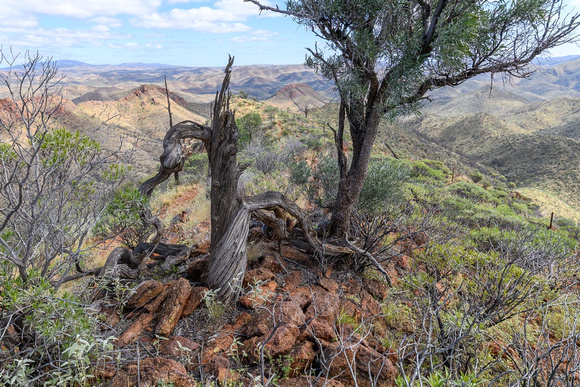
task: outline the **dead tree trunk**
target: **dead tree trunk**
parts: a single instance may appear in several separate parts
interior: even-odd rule
[[[207,285],[216,290],[221,298],[225,301],[235,300],[239,295],[247,262],[246,253],[246,243],[249,230],[249,220],[252,213],[275,228],[279,239],[289,239],[284,222],[279,222],[273,215],[265,213],[264,210],[271,211],[275,214],[282,210],[296,218],[308,245],[318,254],[335,255],[362,251],[355,250],[346,240],[343,246],[323,245],[318,239],[306,214],[294,203],[278,192],[268,192],[250,197],[238,197],[237,190],[238,182],[242,169],[237,163],[237,152],[238,130],[235,121],[234,113],[229,106],[230,97],[228,90],[233,62],[230,56],[220,92],[216,94],[212,115],[212,127],[201,125],[191,121],[180,122],[170,129],[164,139],[159,171],[155,176],[141,184],[140,190],[145,196],[150,196],[156,186],[166,180],[173,174],[182,170],[187,156],[183,148],[183,140],[194,138],[203,141],[208,155],[211,178],[211,256],[204,279]],[[116,250],[111,255],[102,273],[111,271],[110,267],[117,263],[141,257],[143,251],[158,250],[164,259],[172,258],[172,262],[182,260],[190,251],[182,246],[162,245],[167,254],[161,252],[159,241],[162,235],[162,223],[147,210],[144,214],[145,220],[157,226],[157,233],[153,244],[147,244],[139,251]],[[128,274],[135,275],[132,267],[128,266]]]
[[[213,251],[226,232],[228,227],[234,219],[239,206],[237,195],[238,180],[241,173],[237,163],[237,146],[239,133],[235,121],[234,113],[229,106],[230,97],[228,89],[231,76],[231,68],[233,64],[233,57],[230,57],[225,70],[225,74],[220,92],[216,94],[212,115],[212,125],[211,140],[206,148],[208,155],[211,180],[211,191],[210,195],[211,205],[211,240],[210,251]]]

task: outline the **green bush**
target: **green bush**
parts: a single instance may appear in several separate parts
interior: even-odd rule
[[[300,187],[306,186],[309,182],[312,175],[312,171],[308,163],[304,160],[300,160],[300,161],[292,163],[290,167],[290,182]]]
[[[310,199],[322,207],[330,207],[336,198],[339,180],[339,172],[337,163],[335,158],[328,155],[324,155],[319,160],[314,170],[313,177],[313,184],[310,190]]]
[[[483,188],[478,185],[470,183],[464,182],[458,182],[449,186],[448,189],[449,192],[458,196],[471,200],[475,202],[485,202],[499,204],[500,201],[490,192]]]
[[[131,249],[135,248],[139,243],[144,242],[149,234],[149,227],[143,224],[141,218],[141,214],[149,200],[139,191],[135,184],[129,184],[115,192],[111,200],[105,209],[103,217],[97,223],[94,230],[95,234],[105,238],[114,235],[119,235],[123,244],[127,247]]]
[[[243,147],[249,144],[262,124],[262,120],[261,115],[257,112],[252,112],[247,114],[236,120],[236,124],[239,130],[239,135],[238,142],[242,148]]]
[[[408,164],[397,160],[385,159],[383,160],[372,160],[369,166],[367,178],[361,191],[358,204],[358,207],[369,213],[384,210],[387,205],[399,202],[404,196],[403,184],[410,177],[410,168]]]
[[[472,172],[474,173],[469,173],[469,175],[468,175],[473,182],[474,183],[476,183],[480,182],[483,178],[484,177],[482,173],[480,172]]]
[[[437,181],[446,181],[451,175],[451,171],[443,163],[439,161],[429,160],[421,160],[413,163],[412,162],[411,177],[421,179],[429,179]]]
[[[12,269],[5,264],[0,267],[0,308],[4,316],[11,316],[0,323],[0,331],[5,332],[9,324],[14,328],[16,337],[10,337],[2,342],[12,350],[4,356],[4,363],[0,371],[0,384],[15,386],[87,385],[92,377],[91,369],[103,353],[112,350],[111,339],[96,338],[94,328],[98,325],[93,316],[87,313],[87,309],[80,299],[67,292],[57,292],[52,285],[36,273],[32,273],[27,284],[19,278],[12,278],[5,272]]]

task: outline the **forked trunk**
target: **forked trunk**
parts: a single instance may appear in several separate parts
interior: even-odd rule
[[[332,208],[332,217],[330,227],[330,236],[334,238],[341,238],[349,233],[351,215],[355,204],[358,200],[368,172],[368,166],[370,159],[372,150],[376,137],[380,120],[379,114],[375,111],[371,112],[363,119],[356,119],[353,107],[347,109],[350,127],[350,131],[353,143],[352,161],[347,173],[345,160],[346,158],[342,150],[342,140],[341,135],[334,137],[341,143],[337,143],[339,166],[341,174],[337,195]],[[344,117],[342,113],[339,119],[339,128],[344,125],[343,121]]]

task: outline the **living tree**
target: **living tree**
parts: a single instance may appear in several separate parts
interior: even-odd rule
[[[257,112],[252,112],[247,114],[236,120],[237,126],[240,132],[240,140],[245,144],[251,143],[254,136],[259,129],[262,124],[262,120],[261,115]]]
[[[352,209],[358,199],[366,177],[370,158],[381,120],[384,116],[391,117],[418,109],[419,103],[429,91],[446,86],[456,86],[468,79],[484,73],[499,74],[522,78],[531,75],[530,63],[541,54],[557,46],[577,40],[580,14],[568,12],[562,0],[287,0],[285,9],[266,5],[257,0],[243,0],[257,5],[260,11],[271,11],[288,16],[311,31],[326,44],[325,48],[316,45],[308,50],[307,65],[334,82],[340,98],[339,122],[335,131],[340,177],[337,195],[333,205],[330,231],[335,237],[348,233]],[[342,147],[346,123],[352,140],[352,153],[349,161]]]

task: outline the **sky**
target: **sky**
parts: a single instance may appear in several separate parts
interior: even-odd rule
[[[37,51],[42,55],[56,59],[69,59],[95,64],[117,64],[131,62],[157,63],[188,66],[223,66],[227,61],[228,53],[235,56],[237,65],[268,64],[295,64],[304,63],[306,47],[313,47],[316,38],[313,34],[297,24],[290,18],[266,12],[260,14],[255,5],[238,0],[205,1],[201,0],[0,0],[0,45],[4,51],[22,52],[26,50]],[[552,56],[580,55],[580,46],[569,45],[553,50]],[[572,6],[580,11],[580,0],[566,0]],[[276,5],[276,0],[265,0],[265,4]]]

